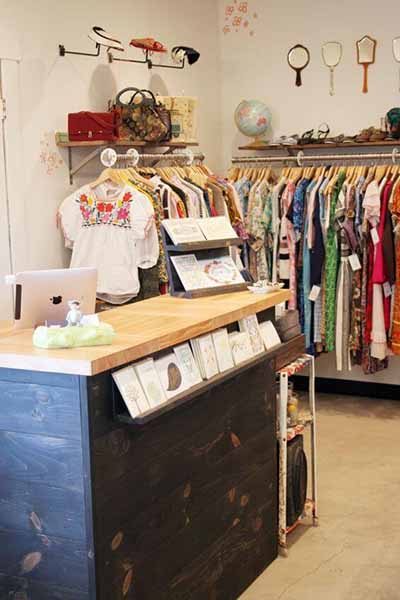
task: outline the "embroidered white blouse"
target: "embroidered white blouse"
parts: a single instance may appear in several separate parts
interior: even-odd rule
[[[140,288],[138,268],[150,268],[156,265],[159,255],[159,246],[152,203],[149,198],[134,187],[115,185],[109,181],[94,188],[84,186],[64,200],[59,210],[59,215],[64,233],[66,246],[72,249],[71,267],[91,266],[98,268],[97,296],[115,304],[120,304],[136,296]]]

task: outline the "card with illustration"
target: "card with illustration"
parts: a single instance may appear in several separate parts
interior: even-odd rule
[[[155,360],[155,367],[167,399],[175,397],[187,389],[190,386],[185,378],[183,370],[178,363],[176,356],[172,351],[166,355]]]
[[[198,224],[196,219],[190,218],[182,218],[178,219],[163,219],[162,224],[172,241],[174,245],[205,240],[204,236]]]
[[[219,370],[221,373],[234,367],[234,363],[230,346],[228,332],[226,328],[221,328],[212,333],[212,336],[216,353]]]
[[[269,350],[276,346],[281,344],[281,340],[276,330],[272,321],[267,321],[260,324],[260,330],[261,334],[266,350]]]
[[[171,256],[171,260],[183,286],[186,291],[191,290],[198,289],[206,286],[206,284],[198,262],[194,254],[187,254],[189,255],[177,256]]]
[[[154,359],[147,359],[134,365],[135,370],[146,396],[150,406],[150,408],[154,408],[165,402],[167,398],[166,397],[162,387],[154,365]]]
[[[204,235],[207,240],[217,240],[237,238],[238,237],[231,224],[228,218],[224,216],[213,217],[200,219],[197,220],[199,226]]]
[[[226,256],[214,259],[203,259],[198,261],[205,283],[204,287],[211,287],[244,283],[244,280],[238,268],[230,256]]]
[[[251,344],[254,355],[262,353],[264,350],[264,343],[261,334],[256,314],[244,318],[239,321],[239,327],[240,331],[246,331],[249,335]]]
[[[188,383],[189,387],[192,387],[202,382],[202,379],[197,362],[196,362],[191,349],[189,343],[185,343],[178,346],[174,347],[174,352],[179,365],[183,373],[184,377]]]
[[[253,357],[253,353],[250,340],[250,335],[246,332],[234,332],[229,335],[229,339],[233,358],[235,365],[238,365],[243,362],[252,358]]]
[[[150,407],[146,397],[137,376],[133,366],[130,366],[111,373],[132,418],[136,417],[143,412],[147,411]]]

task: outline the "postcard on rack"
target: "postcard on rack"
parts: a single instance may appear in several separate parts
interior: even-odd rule
[[[267,321],[259,324],[261,334],[266,350],[269,350],[276,346],[281,344],[281,340],[276,330],[272,321]]]
[[[145,393],[151,409],[154,408],[164,403],[167,399],[160,382],[154,364],[154,360],[150,358],[135,364],[134,367],[137,375]]]
[[[196,219],[190,218],[184,218],[180,219],[163,219],[162,224],[175,246],[182,243],[187,243],[200,241],[204,241],[205,238],[198,224]]]
[[[211,334],[207,334],[196,338],[197,343],[199,359],[202,363],[205,378],[209,379],[218,374],[219,371],[217,359],[214,346],[213,341]]]
[[[190,386],[188,382],[185,378],[184,372],[177,360],[176,356],[173,352],[169,352],[168,354],[155,360],[155,367],[167,399],[170,399],[178,395],[189,388]]]
[[[256,315],[254,314],[239,320],[239,327],[240,331],[247,331],[249,335],[252,348],[254,354],[256,355],[262,353],[264,350],[264,343],[261,334],[258,321]]]
[[[250,335],[246,332],[234,332],[229,335],[229,340],[233,358],[235,365],[238,365],[244,361],[249,360],[253,357],[253,353],[250,341]]]
[[[234,367],[234,361],[233,361],[231,349],[229,341],[228,332],[226,328],[222,328],[213,332],[212,335],[213,340],[219,369],[221,373]]]
[[[127,407],[131,417],[134,418],[145,411],[149,410],[150,406],[145,395],[134,369],[132,365],[112,373],[112,376]]]
[[[207,240],[219,240],[236,238],[238,237],[230,222],[228,218],[224,216],[218,216],[207,218],[197,219],[200,228],[204,235]]]
[[[186,254],[188,255],[171,256],[171,260],[176,271],[183,286],[186,291],[190,290],[199,289],[207,286],[207,282],[205,280],[198,262],[194,254]]]
[[[189,343],[185,343],[178,346],[174,347],[174,352],[179,365],[183,373],[184,377],[188,383],[189,387],[192,387],[202,382],[202,379],[197,362],[196,362],[191,349]]]
[[[203,259],[198,261],[205,283],[204,287],[211,287],[244,283],[244,279],[233,260],[230,256],[223,256],[223,257],[212,259]]]

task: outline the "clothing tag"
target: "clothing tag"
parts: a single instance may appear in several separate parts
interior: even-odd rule
[[[379,242],[380,241],[378,232],[376,227],[375,226],[372,230],[371,228],[371,235],[372,241],[374,245],[377,245]]]
[[[360,270],[362,267],[359,258],[357,254],[352,254],[349,258],[349,262],[352,269],[354,271]]]
[[[387,298],[392,295],[392,290],[391,286],[389,282],[385,282],[383,285],[383,289],[385,298]]]
[[[309,300],[315,302],[317,299],[319,295],[321,290],[320,286],[314,285],[311,290],[311,291],[309,295]]]

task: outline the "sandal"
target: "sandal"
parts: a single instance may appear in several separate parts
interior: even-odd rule
[[[339,135],[332,137],[327,138],[325,141],[325,143],[330,144],[338,144],[342,143],[345,138],[345,135],[343,134],[339,134]]]
[[[361,143],[370,141],[370,138],[372,134],[374,129],[373,127],[369,127],[369,128],[364,129],[355,137],[355,141]]]
[[[371,142],[376,141],[384,141],[387,136],[386,132],[383,131],[379,129],[373,128],[373,131],[370,137],[370,140]]]
[[[330,132],[330,128],[328,124],[326,123],[322,123],[319,127],[317,134],[317,137],[315,141],[318,143],[324,143],[326,140]]]
[[[315,141],[313,137],[314,131],[314,129],[310,129],[302,134],[297,143],[300,145],[304,145],[311,144]]]
[[[157,41],[153,38],[141,38],[137,39],[133,38],[130,43],[131,46],[145,50],[145,51],[166,53],[167,49],[162,43]]]

